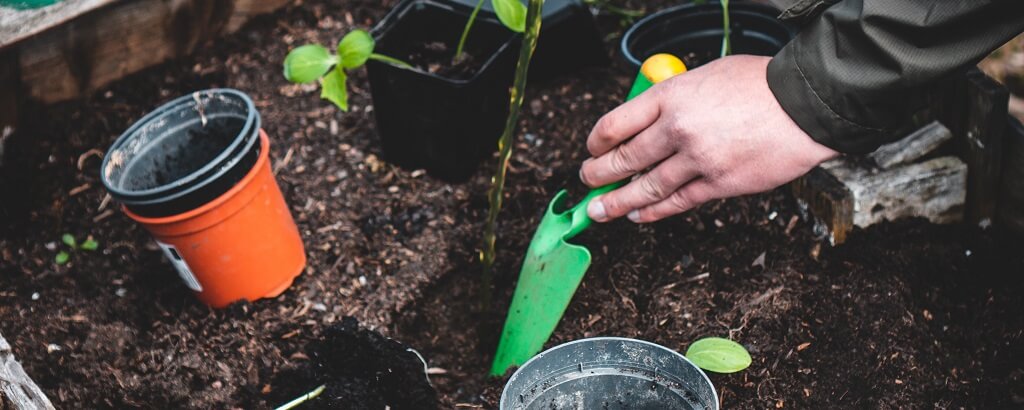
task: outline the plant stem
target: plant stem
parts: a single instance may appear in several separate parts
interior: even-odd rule
[[[312,391],[301,396],[275,409],[276,410],[289,410],[294,408],[307,401],[315,398],[321,394],[325,390],[325,385],[321,385]]]
[[[467,41],[468,35],[485,0],[478,0],[478,2],[473,10],[466,23],[457,46],[453,61],[457,62],[462,55],[465,43]]]
[[[408,68],[412,67],[410,64],[398,59],[384,55],[379,54],[375,53],[371,53],[368,59],[371,59],[388,63],[396,65],[404,68]]]
[[[721,4],[723,15],[723,39],[721,53],[721,58],[731,54],[731,28],[729,8],[729,0],[721,0]]]
[[[542,21],[541,14],[544,0],[529,0],[527,15],[527,24],[517,64],[513,86],[511,91],[510,106],[503,133],[499,140],[499,157],[497,166],[488,195],[489,203],[488,218],[485,227],[483,249],[481,253],[481,259],[483,263],[482,292],[482,301],[485,311],[490,308],[491,294],[491,286],[493,274],[492,270],[495,258],[496,226],[498,215],[501,209],[507,168],[511,154],[513,139],[523,101],[529,65],[538,40]]]

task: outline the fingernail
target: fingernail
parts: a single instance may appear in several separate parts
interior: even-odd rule
[[[604,206],[602,202],[598,200],[592,200],[588,206],[588,213],[591,218],[598,221],[602,221],[607,218],[607,214]]]
[[[639,211],[637,210],[633,210],[627,214],[628,219],[629,219],[634,222],[639,223],[640,217]]]

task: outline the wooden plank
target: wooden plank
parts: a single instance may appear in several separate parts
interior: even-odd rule
[[[968,73],[966,80],[966,113],[962,135],[966,144],[963,158],[970,170],[967,185],[967,222],[986,226],[992,222],[998,202],[999,179],[1002,168],[1002,158],[1008,111],[1008,91],[997,82],[978,70],[973,70]]]
[[[14,359],[11,347],[0,334],[0,410],[30,410],[45,409],[50,410],[54,409],[53,405],[41,390],[25,373],[21,365]]]
[[[803,207],[816,219],[815,228],[816,233],[827,238],[833,246],[845,242],[847,236],[853,227],[853,195],[845,185],[821,167],[817,167],[807,174],[791,183],[791,187],[795,196]]]
[[[937,121],[933,121],[901,140],[882,146],[868,156],[880,167],[886,169],[913,162],[934,151],[953,137],[951,131]]]
[[[195,49],[207,41],[239,27],[253,16],[274,10],[287,4],[291,0],[125,0],[96,11],[82,15],[59,26],[22,41],[17,45],[22,84],[28,97],[47,103],[70,99],[89,94],[111,82],[150,66],[192,53]]]
[[[22,10],[6,7],[0,7],[0,49],[5,48],[31,36],[48,30],[80,16],[109,4],[114,3],[119,0],[65,0],[59,3],[44,8]]]
[[[865,227],[887,220],[895,220],[908,217],[924,217],[935,223],[948,223],[961,221],[966,197],[967,166],[959,158],[949,156],[878,172],[872,172],[861,169],[853,172],[840,174],[840,168],[831,171],[853,194],[853,226]]]

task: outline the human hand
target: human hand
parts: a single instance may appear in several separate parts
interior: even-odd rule
[[[799,177],[820,163],[837,156],[837,152],[814,141],[781,108],[767,84],[766,71],[770,57],[738,56],[725,57],[660,83],[602,117],[588,137],[587,147],[593,157],[583,163],[579,177],[589,187],[598,187],[629,178],[651,168],[624,186],[593,199],[588,206],[588,214],[595,221],[604,222],[626,215],[634,222],[643,223],[656,221],[691,209],[710,200],[768,191]]]

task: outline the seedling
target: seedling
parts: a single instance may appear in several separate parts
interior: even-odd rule
[[[61,238],[61,242],[69,248],[70,252],[66,250],[60,250],[55,256],[54,260],[58,265],[62,265],[68,263],[71,257],[71,253],[79,250],[88,251],[94,251],[98,249],[98,242],[93,239],[91,235],[87,237],[84,241],[79,244],[74,236],[68,233],[64,233]]]
[[[746,369],[752,362],[751,356],[743,346],[733,341],[724,338],[711,337],[698,340],[690,345],[685,356],[700,368],[717,373],[734,373]]]
[[[720,56],[724,57],[731,54],[731,34],[729,6],[729,0],[720,0],[723,13],[723,33],[722,46]],[[705,4],[707,0],[694,0],[692,3],[696,5]]]
[[[326,47],[316,44],[307,44],[291,50],[284,60],[284,76],[290,82],[302,84],[320,80],[321,86],[321,98],[331,101],[343,111],[348,111],[347,71],[361,67],[370,59],[409,68],[409,63],[384,55],[374,53],[375,41],[367,31],[357,29],[346,34],[337,45],[337,54],[331,54]]]
[[[527,9],[520,0],[491,0],[492,6],[500,22],[509,29],[518,33],[523,33],[526,28]],[[464,47],[470,31],[485,0],[478,0],[464,27],[456,49],[453,61],[457,62],[462,56]]]
[[[482,303],[486,310],[490,305],[492,271],[495,255],[496,227],[497,218],[501,209],[507,169],[511,153],[516,126],[523,101],[529,65],[539,37],[542,20],[542,11],[544,0],[530,0],[526,16],[526,29],[517,63],[513,87],[511,91],[510,107],[503,133],[499,140],[499,157],[496,171],[492,178],[488,196],[489,206],[488,217],[485,227],[483,249],[480,256],[484,266],[482,281]]]

